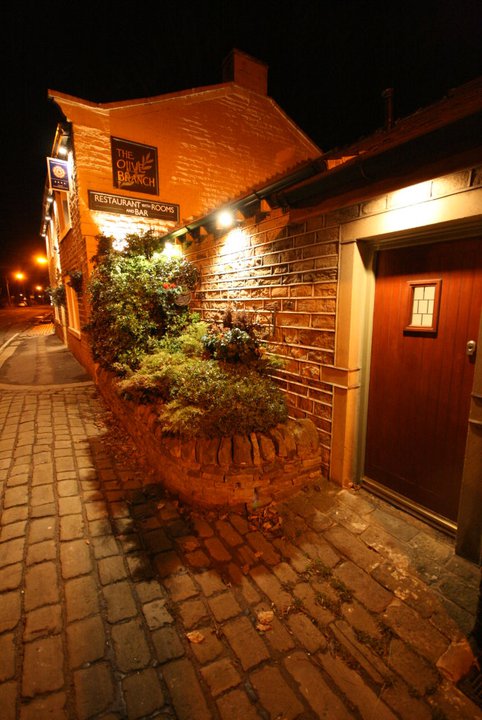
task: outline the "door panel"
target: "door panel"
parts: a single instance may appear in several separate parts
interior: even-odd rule
[[[426,508],[452,520],[456,519],[462,474],[471,390],[473,381],[474,359],[466,355],[467,340],[476,339],[482,303],[482,239],[471,239],[381,251],[377,260],[376,285],[367,427],[365,474],[370,478]],[[409,323],[410,282],[442,280],[437,332],[413,331],[405,329]]]

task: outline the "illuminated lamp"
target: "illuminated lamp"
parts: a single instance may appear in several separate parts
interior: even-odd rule
[[[232,211],[228,210],[223,210],[218,213],[216,220],[216,224],[219,229],[227,229],[233,226],[234,222],[234,215]]]
[[[166,257],[182,257],[182,252],[180,247],[170,242],[166,242],[163,250],[161,254]]]

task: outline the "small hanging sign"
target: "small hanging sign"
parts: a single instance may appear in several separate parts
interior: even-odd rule
[[[69,192],[70,188],[69,183],[69,172],[68,161],[62,160],[55,158],[47,157],[48,176],[50,189],[65,192]]]

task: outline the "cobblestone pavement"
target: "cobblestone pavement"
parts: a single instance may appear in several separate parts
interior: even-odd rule
[[[478,569],[454,555],[452,541],[364,492],[346,491],[323,481],[289,501],[250,516],[195,512],[163,493],[101,401],[93,385],[0,390],[0,717],[4,720],[160,718],[185,720],[364,719],[456,720],[482,717],[481,710],[438,672],[436,662],[452,641],[471,630],[477,597]]]

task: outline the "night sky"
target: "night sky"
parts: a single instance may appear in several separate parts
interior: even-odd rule
[[[400,0],[396,2],[373,0],[288,0],[223,0],[129,1],[85,3],[34,2],[18,0],[0,11],[0,50],[3,90],[1,115],[3,156],[0,186],[0,268],[27,269],[33,252],[45,250],[39,235],[46,165],[59,115],[56,107],[47,98],[47,89],[54,89],[98,103],[151,96],[222,82],[222,62],[233,46],[269,64],[268,93],[281,107],[324,151],[344,146],[382,127],[384,110],[381,92],[389,86],[395,90],[395,118],[407,115],[445,96],[449,90],[482,74],[482,0]]]

